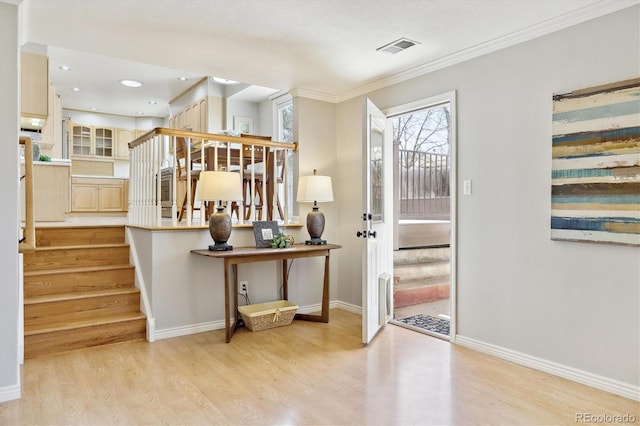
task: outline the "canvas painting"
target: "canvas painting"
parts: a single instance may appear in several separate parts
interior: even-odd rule
[[[591,88],[578,90],[553,96],[552,177],[551,239],[630,245],[640,245],[640,78]]]

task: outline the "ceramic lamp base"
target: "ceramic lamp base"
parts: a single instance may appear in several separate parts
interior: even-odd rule
[[[230,236],[232,227],[231,218],[224,210],[224,208],[219,206],[214,214],[212,214],[209,219],[209,228],[211,236],[215,244],[209,246],[209,251],[222,251],[233,250],[233,246],[226,244]]]
[[[209,245],[208,250],[211,251],[224,251],[233,250],[233,246],[228,244],[227,245],[225,241],[224,243],[217,243],[213,245]]]
[[[319,211],[318,205],[314,205],[311,212],[308,213],[306,221],[308,231],[311,238],[304,243],[307,245],[319,245],[326,244],[326,240],[323,240],[320,238],[324,230],[325,224],[325,218],[323,213]]]
[[[327,241],[319,238],[313,238],[309,240],[304,241],[306,245],[323,245],[327,244]]]

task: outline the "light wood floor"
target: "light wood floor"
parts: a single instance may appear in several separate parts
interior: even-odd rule
[[[241,328],[228,345],[221,330],[149,343],[138,341],[81,350],[28,360],[22,368],[22,399],[0,404],[0,425],[40,424],[44,425],[169,424],[282,425],[286,424],[357,425],[397,424],[516,425],[576,424],[576,413],[600,415],[633,414],[640,423],[639,403],[495,358],[399,327],[388,325],[368,348],[360,344],[360,316],[339,310],[332,310],[330,324],[294,321],[290,326],[254,333]]]

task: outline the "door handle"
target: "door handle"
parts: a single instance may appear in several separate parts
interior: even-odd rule
[[[377,236],[377,231],[368,231],[364,230],[366,231],[357,231],[356,235],[359,239],[361,237],[364,238],[376,238]]]

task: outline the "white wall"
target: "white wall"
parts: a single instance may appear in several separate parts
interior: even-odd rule
[[[554,241],[550,240],[550,195],[552,94],[637,77],[640,73],[639,7],[635,7],[371,93],[369,97],[382,109],[454,90],[458,100],[458,182],[473,179],[473,196],[460,196],[458,206],[458,334],[469,344],[485,345],[576,370],[581,377],[593,375],[593,382],[603,379],[629,393],[637,395],[640,382],[640,316],[640,248],[634,247]],[[360,166],[359,155],[361,149],[359,131],[352,128],[360,113],[361,101],[351,100],[338,105],[339,176],[346,187],[340,187],[340,218],[346,233],[356,230],[360,220],[353,207],[360,175],[351,170]],[[341,299],[360,305],[360,284],[356,267],[361,257],[359,246],[349,245],[341,254],[339,277]]]
[[[18,137],[19,110],[18,93],[18,7],[10,4],[0,3],[0,49],[2,56],[0,63],[0,134],[0,168],[2,175],[0,182],[0,197],[3,201],[4,208],[0,209],[0,383],[0,402],[20,398],[20,383],[18,349],[18,323],[19,287],[18,248],[19,206]]]
[[[298,176],[304,176],[313,174],[313,169],[317,169],[319,175],[331,176],[333,188],[335,192],[340,184],[337,178],[336,172],[337,140],[335,124],[336,105],[325,102],[298,97],[294,97],[293,100],[296,117],[296,126],[294,139],[299,141],[298,154]],[[321,238],[331,243],[342,245],[345,239],[339,232],[338,207],[336,202],[319,203],[320,211],[325,215],[325,229]],[[338,288],[337,273],[342,250],[334,250],[331,260],[331,277],[330,300],[338,300]],[[312,208],[312,203],[297,203],[299,218],[300,223],[306,224],[306,215]],[[304,298],[305,303],[319,303],[321,299],[321,294],[315,294]],[[301,242],[310,238],[305,226],[302,230],[302,238],[295,241]],[[304,282],[306,271],[304,275],[293,282]],[[295,202],[296,193],[292,196]]]
[[[126,129],[141,130],[150,130],[156,127],[162,127],[164,124],[164,119],[155,117],[131,117],[119,115],[99,113],[94,112],[63,109],[63,118],[70,118],[73,123],[91,126],[97,126],[114,127]]]
[[[255,135],[266,135],[261,132],[258,108],[258,104],[253,102],[234,100],[231,98],[226,98],[226,130],[236,130],[234,126],[234,117],[247,117],[252,119],[253,123],[253,130],[250,132]]]
[[[268,99],[258,104],[258,118],[260,125],[260,135],[269,135],[275,138],[273,139],[277,140],[276,136],[276,132],[274,132],[273,123],[273,116],[274,112],[273,105],[273,100]]]

